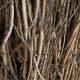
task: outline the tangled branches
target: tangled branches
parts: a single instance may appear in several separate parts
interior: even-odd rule
[[[60,1],[56,0],[0,0],[0,79],[3,80],[79,80],[80,78],[80,53],[80,0],[58,0]]]

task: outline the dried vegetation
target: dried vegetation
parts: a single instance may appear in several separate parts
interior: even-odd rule
[[[80,80],[80,0],[0,0],[0,80]]]

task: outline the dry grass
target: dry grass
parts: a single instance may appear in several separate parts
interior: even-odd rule
[[[0,80],[80,80],[80,34],[80,0],[34,0],[0,0]]]

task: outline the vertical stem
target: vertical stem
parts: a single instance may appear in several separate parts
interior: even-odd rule
[[[45,17],[45,10],[46,4],[46,0],[43,0],[43,7],[42,16],[43,20]]]
[[[7,74],[7,68],[6,70],[7,62],[7,54],[6,47],[6,43],[8,40],[11,34],[13,27],[14,14],[14,5],[13,0],[12,1],[10,7],[10,11],[11,15],[10,13],[9,26],[9,30],[5,32],[6,34],[4,36],[3,44],[2,45],[3,57],[3,62],[5,66],[4,69],[4,73],[5,71],[4,76],[4,80],[6,80]]]
[[[26,9],[27,11],[26,6],[26,0],[22,0],[22,12],[23,18],[24,30],[24,35],[26,43],[28,39],[28,22],[27,17],[27,13]],[[24,80],[26,80],[26,65],[27,59],[27,55],[28,51],[27,53],[28,50],[24,44],[24,58],[23,71],[23,76]]]
[[[6,49],[6,45],[3,45],[2,48],[3,53],[3,57],[4,69],[4,80],[6,80],[7,74],[7,67],[6,69],[7,63],[7,54]]]
[[[30,66],[28,76],[27,80],[31,79],[30,78],[30,75],[32,67],[32,64],[33,60],[32,62],[33,58],[33,52],[34,54],[33,49],[33,38],[34,34],[34,30],[33,28],[32,33],[31,43],[31,47],[30,60]]]
[[[27,11],[26,6],[26,0],[22,0],[22,12],[23,18],[24,30],[24,35],[26,42],[28,39],[28,23],[27,17],[27,13],[26,9]]]

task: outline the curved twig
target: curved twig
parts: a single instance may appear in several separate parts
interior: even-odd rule
[[[13,0],[12,1],[10,7],[10,14],[11,12],[9,23],[9,30],[5,32],[4,37],[3,44],[2,45],[3,57],[3,61],[5,66],[4,70],[5,70],[4,80],[6,80],[7,72],[6,68],[7,62],[7,56],[6,47],[6,43],[8,40],[11,34],[13,27],[14,14],[14,5]]]

